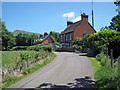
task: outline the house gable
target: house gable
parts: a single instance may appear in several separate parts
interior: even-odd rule
[[[75,41],[76,37],[82,38],[84,33],[88,34],[92,34],[93,33],[93,29],[89,22],[87,23],[83,23],[85,22],[82,23],[74,29],[74,39]],[[94,29],[94,34],[96,32]]]
[[[49,34],[42,42],[44,44],[51,44],[55,42],[51,39],[50,35]]]

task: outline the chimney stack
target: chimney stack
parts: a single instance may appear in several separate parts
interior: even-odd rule
[[[44,35],[40,34],[40,38],[44,37],[42,36]]]
[[[44,34],[44,37],[48,35],[48,33],[46,31]]]
[[[82,18],[82,22],[88,22],[88,14],[87,16],[84,12],[81,16]]]
[[[74,23],[70,21],[67,21],[67,26],[68,26]]]

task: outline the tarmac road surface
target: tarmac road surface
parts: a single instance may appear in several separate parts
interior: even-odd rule
[[[94,69],[89,59],[81,53],[63,52],[53,52],[57,55],[56,56],[53,60],[53,61],[48,64],[40,69],[31,74],[17,82],[9,87],[10,88],[79,88],[77,87],[90,88],[95,87],[94,74]]]

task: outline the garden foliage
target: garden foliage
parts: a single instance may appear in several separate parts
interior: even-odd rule
[[[120,76],[118,72],[120,70],[120,66],[118,66],[118,62],[116,62],[118,61],[114,62],[112,69],[111,66],[111,62],[110,57],[104,54],[105,53],[101,53],[97,56],[97,60],[98,60],[102,63],[100,63],[102,67],[95,73],[95,79],[97,80],[97,84],[99,88],[114,88],[118,90],[120,89],[119,80],[120,82]]]
[[[111,49],[113,49],[113,56],[116,58],[120,55],[119,50],[120,52],[120,32],[114,30],[108,29],[110,30],[106,30],[98,32],[93,34],[89,34],[80,39],[79,38],[75,38],[77,39],[72,43],[75,45],[82,46],[82,48],[89,48],[93,50],[94,50],[94,55],[96,55],[100,53],[102,51],[108,51],[108,54],[110,54],[109,51]],[[118,52],[117,54],[114,53]]]

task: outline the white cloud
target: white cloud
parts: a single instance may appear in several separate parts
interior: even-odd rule
[[[65,17],[74,17],[75,12],[74,14],[74,12],[69,12],[71,13],[66,13],[61,16]]]
[[[78,17],[72,20],[73,22],[77,22],[77,21],[81,20],[81,16]]]

